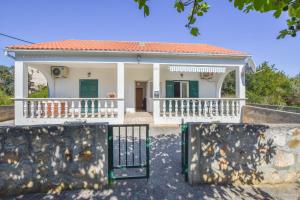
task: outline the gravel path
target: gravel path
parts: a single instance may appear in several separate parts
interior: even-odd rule
[[[86,190],[64,191],[59,195],[39,194],[30,194],[10,199],[30,199],[34,200],[43,199],[58,199],[62,200],[67,199],[107,199],[116,200],[131,199],[135,200],[152,199],[156,199],[160,200],[167,199],[173,200],[198,199],[213,199],[240,200],[253,199],[257,200],[270,199],[300,200],[300,184],[289,184],[273,186],[268,185],[258,187],[246,186],[238,187],[230,186],[202,185],[192,187],[185,183],[181,171],[181,162],[180,143],[179,128],[161,128],[151,128],[150,131],[152,147],[151,148],[151,164],[150,168],[151,174],[149,180],[130,180],[118,181],[112,188],[105,188],[100,191]]]

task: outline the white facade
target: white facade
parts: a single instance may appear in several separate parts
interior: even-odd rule
[[[16,78],[15,85],[15,109],[15,124],[63,123],[69,121],[75,121],[123,123],[125,112],[135,112],[139,109],[153,113],[154,123],[159,124],[179,124],[183,118],[186,121],[200,121],[209,122],[213,121],[226,122],[240,122],[240,111],[245,102],[244,69],[248,56],[206,55],[169,55],[145,53],[133,53],[61,52],[52,51],[44,52],[22,50],[24,51],[15,51],[15,74]],[[28,67],[36,69],[44,75],[47,80],[50,95],[48,99],[27,99],[28,92],[25,86],[28,74]],[[225,73],[213,73],[212,78],[208,80],[201,78],[199,72],[174,72],[169,69],[171,65],[194,67],[224,68]],[[222,99],[220,95],[223,81],[227,74],[234,70],[236,71],[236,98],[228,99]],[[80,97],[80,80],[90,80],[97,80],[98,86],[97,96],[89,99]],[[54,78],[51,73],[51,66],[66,66],[69,72],[65,78]],[[197,81],[198,87],[197,97],[188,96],[189,88],[189,81]],[[167,97],[166,81],[172,81],[175,93],[182,96]],[[138,108],[142,99],[142,108]],[[117,94],[112,98],[110,94]]]

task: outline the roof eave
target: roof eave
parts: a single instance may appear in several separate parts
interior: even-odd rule
[[[139,51],[110,51],[90,50],[60,50],[40,49],[19,49],[5,48],[5,51],[10,52],[66,52],[70,53],[74,52],[79,53],[109,53],[114,54],[112,53],[119,54],[143,54],[158,55],[156,54],[163,55],[183,56],[203,56],[222,57],[237,57],[244,58],[251,57],[251,55],[247,54],[232,54],[212,53],[188,53],[168,52],[159,52]]]

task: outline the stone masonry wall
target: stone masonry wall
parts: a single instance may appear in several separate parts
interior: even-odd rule
[[[189,166],[188,173],[189,183],[193,185],[201,183],[223,183],[254,184],[272,184],[288,182],[295,182],[300,181],[300,124],[292,125],[266,125],[244,124],[221,124],[189,123]]]
[[[0,106],[0,122],[14,119],[14,107],[13,105],[11,106]]]
[[[95,124],[93,125],[63,125],[16,127],[0,127],[0,196],[16,195],[31,192],[51,192],[55,193],[59,192],[63,189],[88,188],[98,189],[107,183],[107,124]]]

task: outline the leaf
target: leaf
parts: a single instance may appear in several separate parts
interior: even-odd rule
[[[179,12],[183,12],[184,10],[184,6],[183,2],[182,2],[178,0],[174,3],[176,4],[174,5],[178,13]]]
[[[150,13],[149,8],[146,4],[144,7],[144,14],[145,18],[147,15],[148,17]]]
[[[281,14],[281,10],[278,10],[274,12],[273,15],[275,18],[279,18]]]
[[[199,34],[199,29],[197,27],[193,27],[192,29],[191,27],[190,33],[194,36],[198,36]]]

